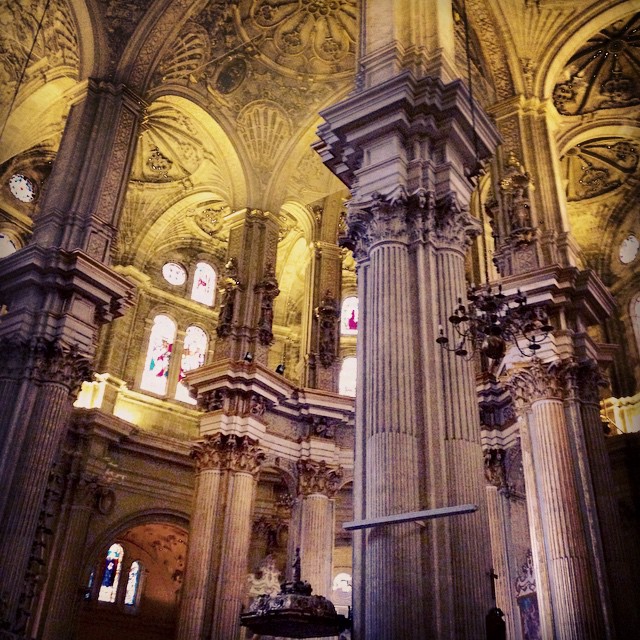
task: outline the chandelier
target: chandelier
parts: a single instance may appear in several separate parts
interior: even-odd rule
[[[487,357],[496,360],[501,359],[505,354],[508,342],[515,345],[521,354],[527,357],[533,357],[547,338],[553,329],[545,310],[539,306],[528,305],[526,297],[520,290],[512,297],[504,294],[500,284],[495,293],[491,286],[480,288],[472,284],[467,290],[467,304],[458,297],[458,305],[448,319],[453,329],[455,336],[451,344],[441,324],[439,328],[439,337],[435,340],[443,349],[453,352],[458,356],[472,358],[475,352],[479,351]]]

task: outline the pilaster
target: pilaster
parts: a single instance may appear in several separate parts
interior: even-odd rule
[[[273,214],[257,209],[246,208],[236,213],[237,220],[231,225],[227,261],[220,288],[220,306],[215,353],[216,359],[228,358],[240,360],[249,352],[257,362],[268,366],[269,347],[273,341],[273,303],[279,292],[275,271],[278,236],[278,222]]]

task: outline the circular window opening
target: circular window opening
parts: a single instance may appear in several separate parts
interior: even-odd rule
[[[185,283],[187,276],[186,270],[180,265],[176,263],[170,262],[164,265],[162,269],[162,274],[166,281],[173,285],[181,285]]]
[[[34,182],[23,174],[14,174],[9,181],[9,188],[14,197],[20,201],[25,203],[29,203],[34,201],[36,197],[36,187]]]
[[[619,259],[624,264],[629,264],[637,257],[640,247],[640,242],[636,236],[631,234],[621,242],[619,250]]]

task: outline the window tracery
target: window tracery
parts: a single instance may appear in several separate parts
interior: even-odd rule
[[[0,233],[0,258],[6,257],[16,252],[17,248],[15,244],[7,234]]]
[[[134,561],[131,565],[128,576],[125,594],[124,603],[127,606],[135,607],[138,603],[140,592],[142,570],[143,570],[142,564],[138,561]]]

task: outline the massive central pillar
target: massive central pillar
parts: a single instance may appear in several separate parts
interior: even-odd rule
[[[359,322],[354,487],[355,519],[362,519],[467,503],[480,505],[477,513],[430,522],[423,529],[416,523],[374,528],[354,534],[354,627],[358,639],[395,639],[404,637],[473,639],[485,637],[484,618],[492,603],[490,578],[491,559],[475,381],[470,364],[437,346],[438,325],[444,325],[465,291],[465,255],[481,224],[467,213],[472,186],[468,176],[480,157],[491,154],[498,140],[494,129],[477,105],[472,106],[466,86],[455,75],[451,5],[446,2],[365,1],[362,16],[361,82],[357,91],[345,101],[324,111],[318,150],[325,162],[352,190],[347,219],[349,241],[358,265]]]

